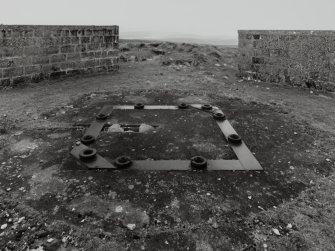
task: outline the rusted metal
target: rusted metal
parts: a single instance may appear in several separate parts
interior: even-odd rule
[[[228,141],[233,144],[236,145],[240,145],[242,141],[241,137],[239,135],[235,134],[230,134],[228,137]]]
[[[189,160],[137,160],[133,161],[133,165],[128,169],[131,170],[155,171],[189,171],[193,170]],[[241,170],[245,170],[238,160],[207,160],[207,166],[206,171],[222,171]]]
[[[86,145],[89,145],[95,142],[95,137],[89,134],[85,133],[85,135],[81,138],[81,142]]]
[[[103,113],[101,113],[97,115],[96,118],[98,120],[106,120],[108,117],[108,115]]]
[[[207,160],[207,167],[204,169],[198,169],[192,168],[189,160],[136,160],[132,161],[132,165],[126,168],[119,168],[111,164],[114,160],[110,160],[109,164],[113,166],[112,168],[109,166],[104,166],[100,163],[97,165],[93,165],[94,163],[81,162],[87,166],[91,169],[110,169],[117,170],[124,169],[129,170],[152,171],[190,171],[194,170],[217,171],[231,171],[236,170],[244,171],[245,169],[238,160]]]
[[[88,149],[84,149],[79,152],[79,158],[82,160],[88,162],[86,161],[91,161],[95,160],[97,153],[96,149],[90,148],[86,148]]]
[[[245,170],[263,170],[263,169],[260,164],[255,157],[248,148],[242,139],[240,145],[230,144],[232,148],[238,159],[241,163]],[[228,141],[229,134],[230,135],[234,134],[238,135],[234,129],[231,125],[228,120],[224,120],[226,121],[216,121],[219,126],[227,141]]]
[[[74,147],[71,152],[72,156],[73,156],[80,161],[81,161],[82,164],[86,166],[90,169],[116,169],[116,167],[104,158],[98,154],[96,154],[94,159],[91,161],[83,161],[80,157],[80,153],[84,150],[89,149],[88,147],[82,144],[79,145]]]
[[[138,103],[134,105],[134,108],[137,109],[144,109],[144,104],[140,103]]]
[[[133,160],[131,166],[127,167],[128,170],[157,171],[184,171],[195,170],[191,165],[190,160]],[[80,144],[82,145],[76,146],[72,149],[71,154],[77,159],[84,165],[91,169],[105,169],[120,170],[117,166],[112,164],[113,161],[115,165],[115,161],[108,159],[108,160],[97,154],[95,159],[92,161],[82,161],[79,155],[81,151],[88,148],[87,146]],[[247,169],[243,166],[239,160],[224,160],[207,160],[207,167],[204,169],[200,169],[198,170],[217,171],[230,171],[261,170],[263,169]]]
[[[146,110],[176,110],[180,109],[179,106],[180,105],[145,105],[143,109]],[[135,106],[129,105],[115,105],[114,107],[113,105],[113,110],[134,110],[135,108]],[[197,109],[202,110],[202,104],[187,104],[188,107]],[[215,106],[210,106],[213,108],[205,111],[222,112],[219,108]]]
[[[189,160],[145,160],[141,161],[135,161],[131,169],[140,170],[146,170],[151,171],[149,170],[164,171],[184,171],[193,170],[190,164]],[[245,170],[238,160],[207,160],[207,166],[205,170],[209,171],[240,170]]]
[[[99,135],[101,131],[104,127],[106,123],[106,119],[98,119],[92,122],[90,126],[86,131],[82,138],[82,140],[83,144],[85,141],[84,139],[84,142],[83,140],[85,137],[89,137],[94,139],[92,143],[96,140]],[[113,108],[112,106],[104,106],[98,114],[102,114],[104,118],[105,116],[109,117],[112,112]]]
[[[117,158],[116,158],[114,162],[114,165],[119,168],[127,168],[131,166],[132,164],[132,159],[131,161],[130,157],[126,156],[121,156]]]
[[[86,131],[84,135],[84,137],[88,135],[94,138],[95,140],[98,137],[101,131],[105,125],[105,121],[101,121],[95,120],[97,121],[93,121],[90,126]]]
[[[174,106],[156,105],[145,105],[143,109],[146,110],[175,110],[179,109],[178,106]],[[116,110],[134,110],[135,108],[134,106],[126,105],[120,105],[116,106],[113,106],[113,109]]]
[[[202,108],[202,109],[207,111],[212,110],[213,106],[212,108],[212,105],[208,104],[203,104],[201,108]]]
[[[220,112],[216,112],[214,113],[213,114],[213,118],[216,120],[222,121],[226,119],[226,117],[224,113]]]
[[[182,103],[178,105],[178,108],[181,109],[185,109],[189,108],[189,105],[184,103]]]
[[[192,157],[190,163],[191,161],[191,167],[195,169],[202,170],[206,169],[207,167],[207,161],[204,157],[200,156],[194,156],[196,157]]]
[[[82,139],[86,136],[88,140],[96,139],[105,125],[108,118],[113,110],[132,110],[136,109],[153,110],[173,110],[189,108],[193,108],[207,112],[212,114],[222,132],[232,148],[238,159],[239,160],[207,160],[200,156],[196,156],[190,160],[132,160],[126,156],[122,156],[114,160],[109,161],[98,154],[94,153],[95,157],[90,158],[90,162],[89,160],[79,156],[81,152],[83,156],[84,151],[88,147],[82,144],[72,149],[71,154],[78,159],[90,169],[117,169],[124,168],[138,170],[150,170],[154,171],[165,170],[169,171],[178,170],[183,171],[196,169],[197,170],[219,171],[226,170],[263,170],[260,164],[237,133],[230,124],[225,115],[218,107],[209,105],[195,104],[185,105],[187,104],[181,104],[177,106],[145,105],[137,104],[134,106],[105,106],[100,112],[97,118],[90,126],[85,133]],[[139,126],[136,124],[135,129]]]

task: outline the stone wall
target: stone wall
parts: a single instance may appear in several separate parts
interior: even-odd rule
[[[47,78],[58,78],[61,76],[86,73],[87,72],[101,72],[112,71],[118,69],[118,52],[119,30],[119,26],[52,26],[18,25],[0,25],[0,87],[14,86],[21,85],[26,82],[37,82]]]
[[[280,31],[252,30],[239,30],[239,57],[238,61],[241,77],[266,81],[284,83],[297,86],[304,86],[331,91],[335,91],[335,31]]]

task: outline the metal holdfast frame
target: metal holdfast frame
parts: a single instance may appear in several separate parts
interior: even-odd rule
[[[207,104],[188,104],[182,103],[176,106],[162,105],[146,105],[138,103],[134,105],[120,105],[114,106],[108,105],[104,106],[81,138],[81,143],[72,149],[71,154],[89,169],[112,169],[116,170],[125,169],[164,171],[173,171],[202,170],[212,171],[237,170],[263,170],[260,164],[248,148],[244,142],[231,125],[222,111],[218,107]],[[215,160],[208,160],[201,156],[195,156],[188,160],[133,160],[126,156],[121,156],[112,161],[107,160],[99,154],[94,148],[89,148],[90,144],[94,143],[102,130],[111,116],[113,110],[135,110],[133,109],[146,110],[178,110],[195,109],[211,113],[229,144],[239,160],[227,160],[223,159]]]

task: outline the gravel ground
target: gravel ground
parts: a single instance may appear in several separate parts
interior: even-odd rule
[[[237,77],[237,49],[217,46],[133,41],[122,41],[120,72],[47,81],[15,89],[2,90],[0,94],[0,217],[0,247],[5,250],[335,250],[335,198],[333,192],[335,188],[334,167],[335,103],[334,94],[319,91],[241,79]],[[139,102],[147,104],[210,103],[220,107],[264,168],[264,171],[199,173],[195,172],[94,171],[86,169],[70,155],[71,149],[82,135],[85,126],[74,126],[74,124],[88,124],[104,104],[133,104]],[[157,132],[113,136],[104,130],[96,146],[103,154],[112,158],[122,153],[129,153],[138,158],[188,159],[197,152],[210,158],[230,158],[234,156],[207,118],[196,113],[179,117],[174,113],[144,115],[139,112],[114,116],[121,121],[155,124],[157,115]],[[119,146],[125,140],[127,145]]]

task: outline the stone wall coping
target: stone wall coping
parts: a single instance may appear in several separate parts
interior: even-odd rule
[[[119,26],[117,25],[70,25],[12,25],[0,24],[0,30],[6,30],[10,29],[15,30],[26,30],[30,29],[34,30],[39,29],[49,29],[53,30],[66,29],[110,29],[119,28]]]
[[[312,36],[310,35],[323,36],[335,36],[335,30],[238,30],[238,33],[241,34],[247,34],[254,35],[252,34],[269,35],[307,35]]]

